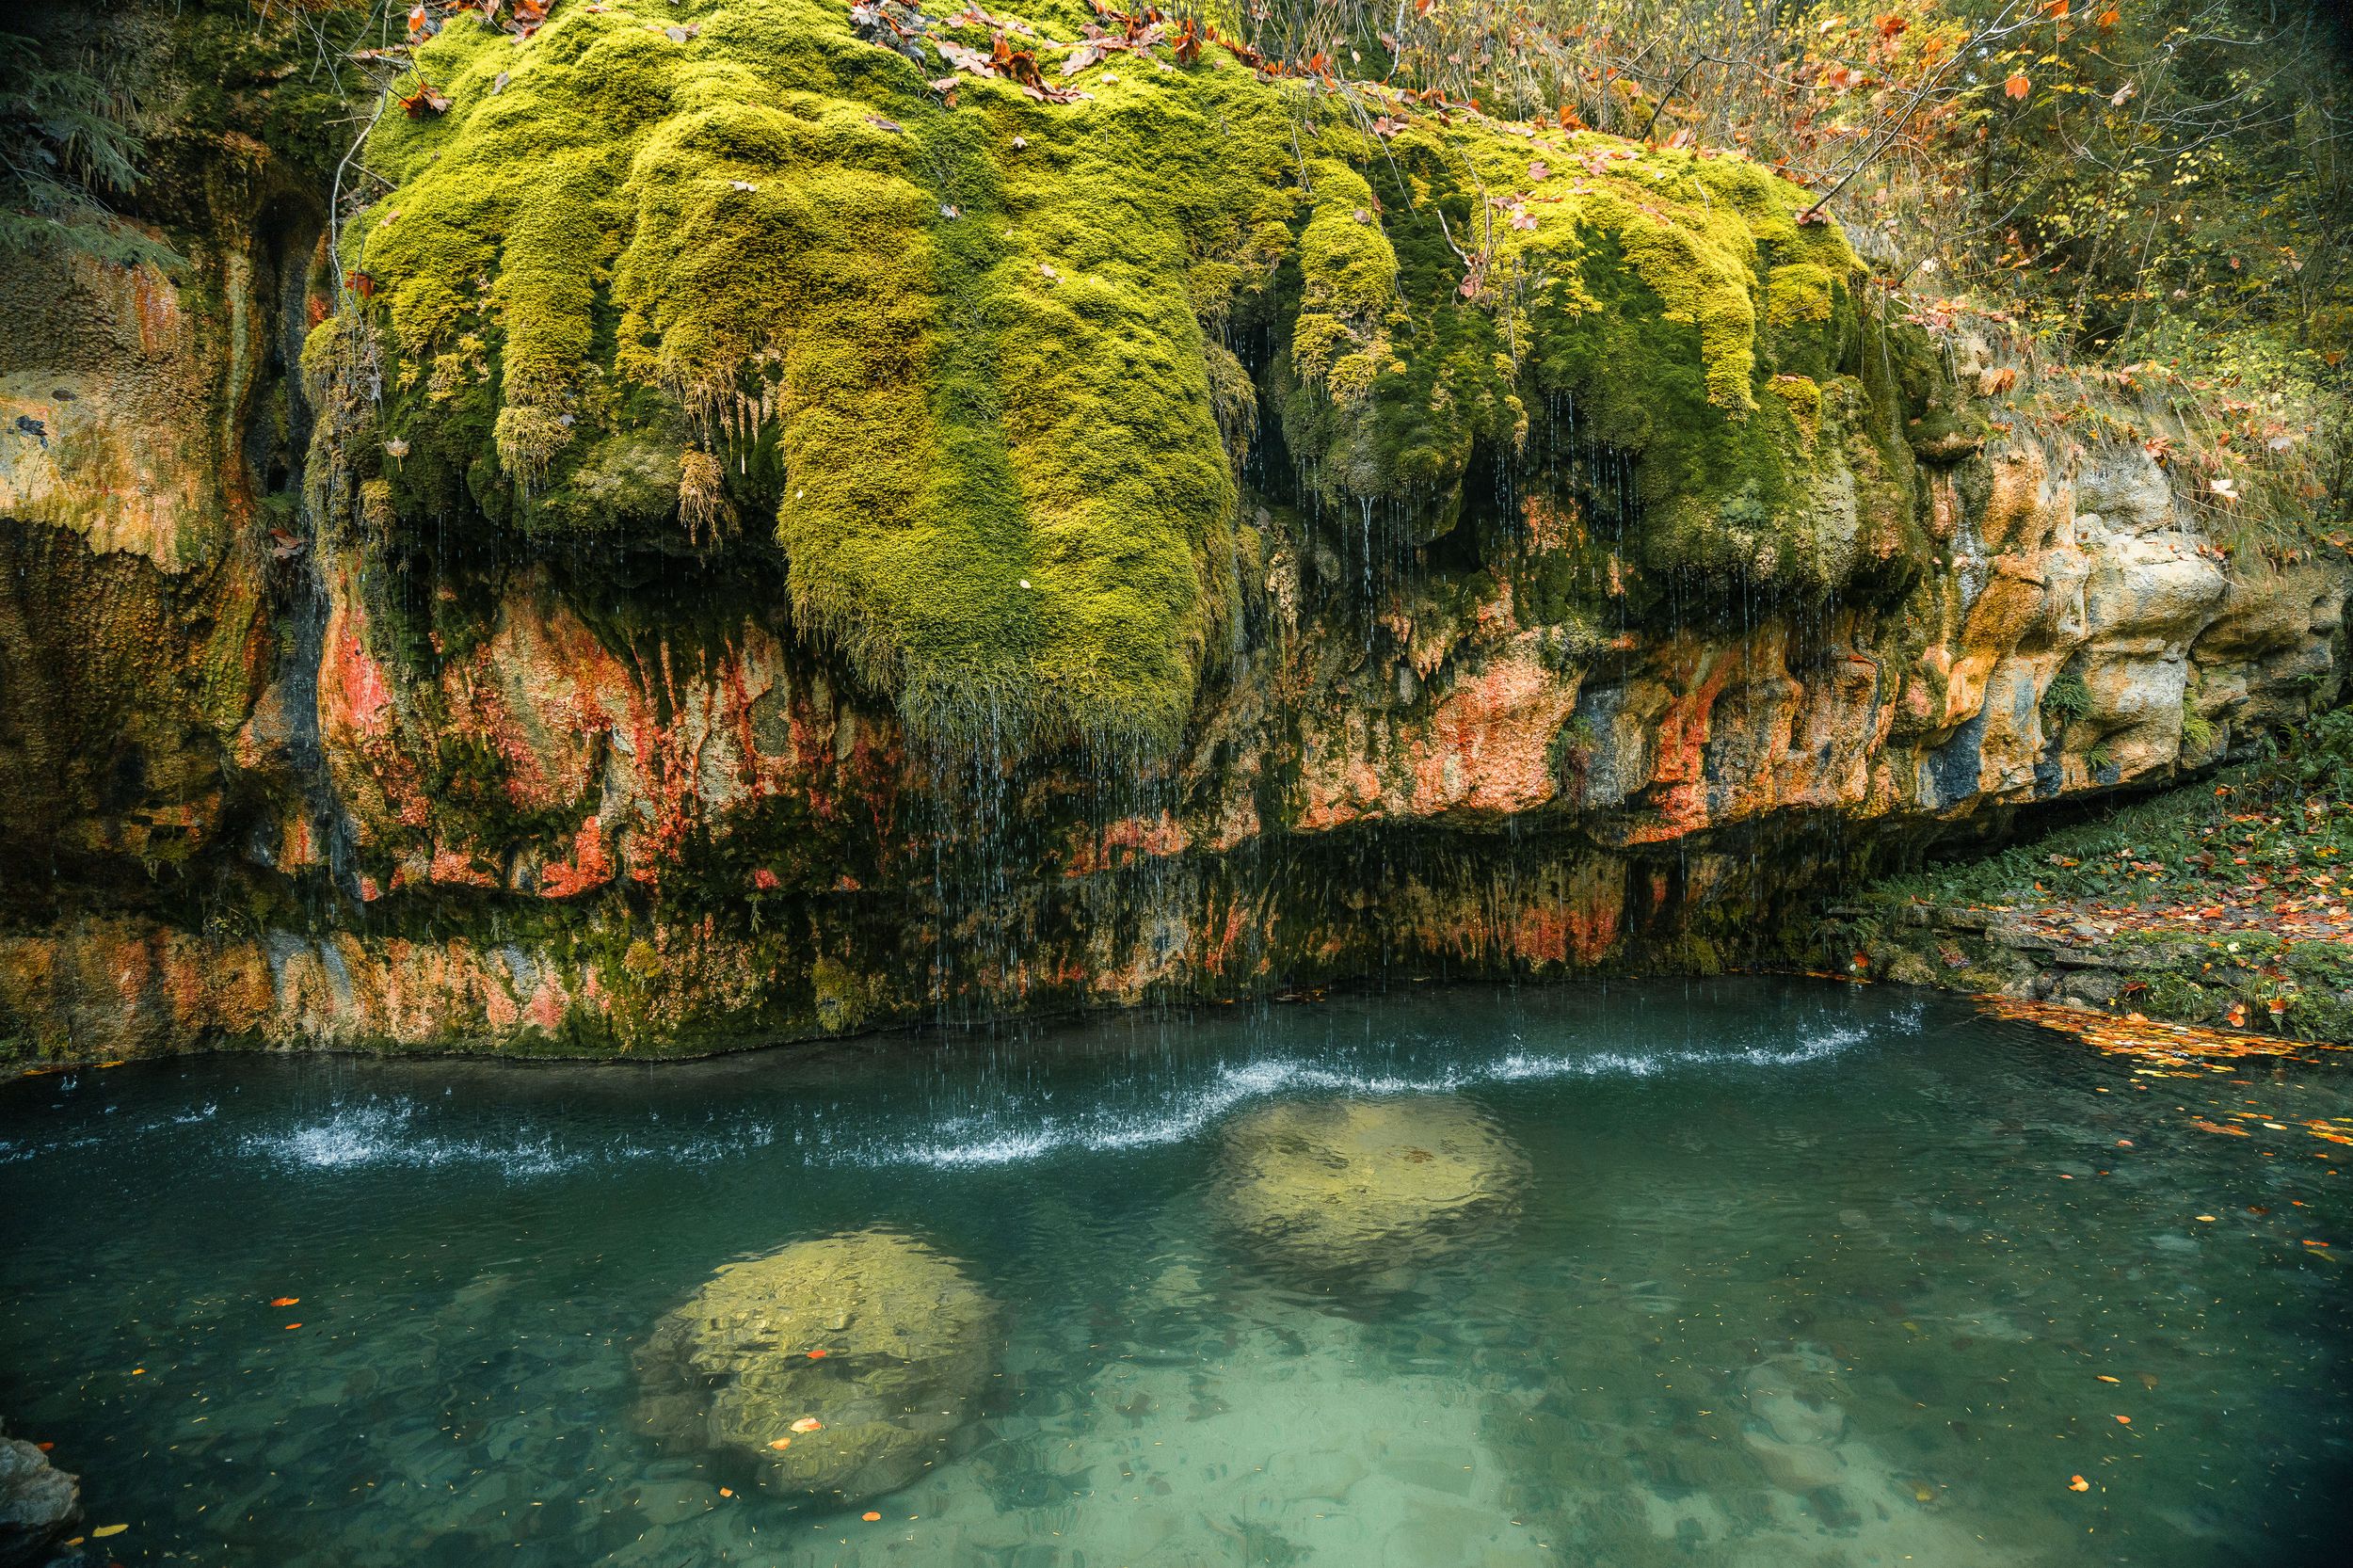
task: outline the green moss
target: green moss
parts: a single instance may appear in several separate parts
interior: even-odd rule
[[[1256,385],[1239,357],[1222,344],[1211,342],[1204,345],[1215,420],[1231,463],[1238,467],[1245,461],[1257,438],[1259,406]]]
[[[2185,680],[2182,709],[2181,747],[2184,760],[2190,763],[2205,760],[2215,745],[2217,733],[2217,727],[2201,709],[2202,674],[2201,667],[2193,664]]]
[[[1809,446],[1818,439],[1822,420],[1823,397],[1819,384],[1806,376],[1795,375],[1776,375],[1768,384],[1768,390],[1785,406],[1801,438]]]
[[[1858,329],[1855,306],[1841,271],[1813,261],[1779,264],[1769,270],[1767,299],[1768,334],[1773,359],[1784,375],[1817,379],[1837,374]]]
[[[796,616],[932,736],[1172,744],[1233,600],[1234,471],[1269,408],[1310,488],[1329,502],[1382,503],[1426,539],[1453,526],[1476,451],[1518,452],[1537,408],[1570,406],[1583,433],[1635,455],[1646,516],[1638,564],[1795,593],[1833,587],[1854,570],[1859,488],[1897,471],[1873,457],[1877,409],[1852,375],[1859,334],[1849,254],[1835,226],[1797,224],[1803,195],[1743,160],[1643,151],[1587,134],[1537,141],[1479,119],[1421,115],[1387,140],[1220,55],[1190,69],[1129,55],[1069,79],[1091,99],[1048,105],[1002,81],[957,77],[952,104],[902,55],[856,40],[842,10],[821,0],[623,0],[596,9],[567,0],[529,41],[457,15],[417,56],[450,110],[380,124],[366,155],[393,188],[346,231],[344,266],[371,280],[350,313],[374,329],[385,400],[338,429],[392,456],[346,455],[352,485],[382,481],[391,516],[693,550],[772,518]],[[1262,387],[1222,336],[1236,320],[1273,328]],[[328,376],[378,376],[368,352],[320,354]]]
[[[1319,198],[1319,224],[1327,209],[1364,233],[1367,212],[1388,232],[1401,300],[1379,336],[1323,304],[1333,292],[1305,262],[1285,431],[1329,499],[1380,499],[1428,512],[1423,536],[1442,532],[1473,452],[1482,441],[1508,457],[1527,440],[1532,408],[1571,411],[1579,435],[1635,455],[1643,518],[1634,544],[1638,565],[1743,590],[1820,598],[1869,566],[1864,515],[1909,516],[1909,464],[1897,462],[1894,408],[1879,407],[1863,384],[1853,258],[1834,226],[1799,224],[1803,195],[1742,160],[1637,150],[1602,136],[1514,137],[1480,123],[1446,128],[1423,119],[1366,162],[1379,202],[1369,208],[1353,188]],[[1817,382],[1818,396],[1792,397],[1801,382]],[[1378,275],[1361,262],[1340,277]]]
[[[1255,422],[1248,380],[1215,363],[1195,311],[1225,311],[1263,275],[1268,229],[1289,216],[1281,102],[1239,67],[1167,75],[1146,69],[1089,76],[1090,104],[1037,105],[1008,84],[967,79],[948,110],[907,60],[855,40],[839,9],[808,0],[681,6],[638,0],[598,12],[568,4],[527,44],[459,17],[420,53],[419,68],[453,103],[446,116],[386,123],[368,153],[398,187],[351,231],[346,264],[371,275],[395,391],[381,423],[410,453],[392,477],[404,517],[467,511],[527,530],[703,535],[718,509],[709,477],[774,516],[795,612],[927,730],[1166,741],[1178,729],[1210,634],[1229,611],[1233,482],[1225,449]],[[434,361],[471,334],[488,346],[479,374]],[[700,24],[682,43],[662,29]]]

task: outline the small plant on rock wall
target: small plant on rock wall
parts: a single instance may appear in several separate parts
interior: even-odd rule
[[[2090,710],[2090,695],[2081,671],[2070,668],[2054,679],[2042,696],[2041,709],[2045,729],[2056,736],[2068,725],[2086,716]]]
[[[141,182],[138,163],[144,150],[137,129],[137,111],[128,95],[96,74],[96,62],[54,63],[43,41],[13,34],[0,34],[0,253],[57,245],[123,264],[176,262],[175,253],[118,218],[109,204],[131,194]]]
[[[1549,744],[1547,760],[1553,776],[1572,803],[1581,804],[1588,772],[1598,744],[1598,735],[1589,719],[1584,714],[1573,714]]]
[[[2202,757],[2213,745],[2217,733],[2216,726],[2190,702],[2185,700],[2181,729],[2181,746],[2185,760]]]

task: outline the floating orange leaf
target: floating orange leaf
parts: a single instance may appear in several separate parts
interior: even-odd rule
[[[2089,1490],[2089,1483],[2079,1473],[2071,1477],[2068,1486],[2068,1490],[2080,1493]]]
[[[781,1437],[769,1443],[768,1447],[772,1449],[780,1451],[790,1448],[792,1440],[789,1437]]]
[[[821,1348],[811,1350],[807,1352],[808,1359],[823,1359],[829,1355],[829,1350]]]
[[[733,1497],[734,1494],[730,1488],[725,1487],[719,1488],[719,1495],[723,1497]]]
[[[2120,1384],[2121,1380],[2113,1376],[2099,1373],[2096,1380],[2109,1384]]]
[[[882,1516],[878,1512],[869,1511],[861,1515],[862,1520],[866,1522],[878,1522]]]
[[[2119,1424],[2129,1426],[2133,1419],[2127,1415],[2117,1415],[2113,1417]]]
[[[2206,1029],[2143,1018],[2124,1018],[2059,1004],[1997,997],[1976,998],[1979,1010],[1998,1017],[2035,1024],[2077,1037],[2106,1054],[2127,1056],[2157,1065],[2176,1067],[2210,1066],[2216,1062],[2262,1057],[2272,1058],[2345,1050],[2342,1045]]]
[[[269,1304],[275,1307],[280,1307],[298,1304],[299,1299],[292,1296],[283,1296],[272,1299]]]
[[[822,1430],[823,1423],[813,1416],[804,1416],[792,1423],[790,1430],[796,1433],[807,1433]]]

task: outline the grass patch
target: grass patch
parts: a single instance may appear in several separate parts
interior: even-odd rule
[[[2343,861],[2353,850],[2353,708],[2325,713],[2288,737],[2286,750],[2219,773],[2214,778],[2126,806],[2105,820],[2072,826],[1977,861],[1933,867],[1881,883],[1878,894],[1944,904],[1994,904],[2088,899],[2136,909],[2175,904],[2220,891],[2235,897],[2328,894],[2342,886]]]

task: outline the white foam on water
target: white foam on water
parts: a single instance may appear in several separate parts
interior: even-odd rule
[[[774,1124],[762,1121],[745,1121],[728,1125],[716,1130],[683,1134],[678,1138],[648,1143],[633,1142],[616,1144],[602,1151],[605,1158],[617,1161],[656,1160],[676,1164],[712,1164],[771,1147],[779,1136]]]
[[[322,1118],[283,1131],[249,1134],[238,1141],[243,1151],[283,1167],[317,1171],[389,1168],[434,1169],[456,1166],[492,1165],[510,1176],[548,1176],[578,1168],[593,1158],[584,1151],[558,1151],[552,1139],[542,1138],[509,1144],[417,1132],[412,1127],[415,1106],[406,1102],[371,1101],[336,1107]]]
[[[988,1109],[938,1117],[912,1135],[859,1136],[827,1124],[825,1109],[812,1107],[792,1127],[748,1117],[661,1123],[651,1131],[568,1144],[524,1127],[504,1137],[474,1128],[450,1133],[432,1127],[430,1107],[398,1097],[339,1101],[287,1127],[246,1134],[237,1143],[243,1152],[284,1170],[313,1173],[388,1169],[492,1168],[513,1179],[556,1176],[594,1165],[718,1163],[777,1147],[809,1164],[876,1168],[913,1165],[945,1168],[1007,1166],[1066,1153],[1115,1153],[1184,1143],[1245,1104],[1293,1095],[1334,1094],[1385,1097],[1571,1080],[1641,1080],[1685,1072],[1772,1070],[1801,1066],[1837,1055],[1871,1037],[1868,1027],[1817,1020],[1769,1045],[1548,1053],[1521,1049],[1419,1071],[1367,1067],[1325,1059],[1271,1057],[1218,1066],[1198,1080],[1097,1087],[1096,1106],[1070,1115],[1048,1112],[1053,1092],[1006,1092]],[[1898,1028],[1918,1028],[1916,1013],[1890,1020]],[[0,1147],[0,1162],[24,1156]],[[209,1106],[185,1120],[209,1117]]]
[[[237,1144],[244,1153],[291,1171],[329,1172],[392,1168],[433,1170],[488,1166],[515,1178],[560,1175],[588,1166],[652,1162],[673,1165],[711,1164],[765,1149],[779,1136],[773,1123],[744,1119],[710,1128],[682,1126],[675,1135],[560,1146],[553,1137],[519,1131],[511,1139],[477,1134],[455,1136],[429,1130],[419,1121],[420,1103],[405,1099],[370,1099],[335,1105],[290,1128],[244,1135]]]
[[[0,1140],[0,1166],[44,1157],[95,1147],[106,1143],[134,1139],[174,1128],[186,1127],[210,1122],[217,1116],[217,1102],[207,1102],[188,1107],[139,1124],[126,1130],[112,1128],[104,1133],[88,1132],[77,1133],[48,1142]],[[109,1104],[101,1111],[101,1115],[112,1115],[117,1108]]]
[[[48,1143],[0,1143],[0,1165],[10,1164],[58,1154],[98,1147],[108,1141],[99,1134],[82,1134]]]
[[[1577,1079],[1646,1078],[1693,1069],[1792,1067],[1826,1059],[1865,1041],[1868,1030],[1834,1025],[1801,1034],[1795,1046],[1721,1050],[1605,1051],[1553,1055],[1514,1052],[1485,1062],[1422,1075],[1356,1072],[1292,1059],[1266,1059],[1223,1068],[1208,1082],[1157,1112],[1104,1111],[1064,1119],[1047,1117],[1021,1128],[998,1129],[968,1116],[943,1123],[928,1138],[871,1152],[860,1163],[968,1167],[1016,1163],[1061,1152],[1112,1152],[1182,1143],[1244,1103],[1301,1092],[1339,1093],[1369,1097],[1449,1093],[1487,1086]]]

